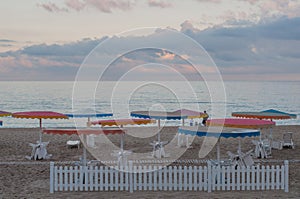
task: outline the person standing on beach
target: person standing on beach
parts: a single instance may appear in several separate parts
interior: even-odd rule
[[[205,110],[204,112],[203,121],[202,122],[203,126],[206,126],[206,122],[209,117],[209,116]]]

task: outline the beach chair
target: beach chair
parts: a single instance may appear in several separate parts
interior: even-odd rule
[[[79,149],[81,144],[80,140],[68,140],[66,144],[68,148],[78,148]]]
[[[236,167],[238,166],[242,167],[240,166],[245,166],[243,161],[241,159],[239,155],[237,154],[235,154],[231,153],[233,152],[227,151],[227,153],[231,162],[231,165]]]
[[[178,147],[182,147],[184,143],[184,139],[182,137],[186,135],[177,133],[177,145]]]
[[[128,156],[132,154],[132,151],[128,150],[121,150],[117,151],[114,151],[114,153],[112,153],[112,155],[117,157],[117,163],[118,167],[122,168],[128,166],[128,160],[127,156]]]
[[[271,149],[272,149],[270,140],[269,139],[265,139],[262,141],[262,145],[264,153],[266,154],[266,159],[269,155],[270,157],[272,153]]]
[[[254,153],[257,158],[269,158],[267,157],[271,156],[271,147],[270,143],[267,139],[262,141],[252,140],[252,142],[255,146],[255,150]]]
[[[170,141],[165,141],[157,142],[159,141],[155,141],[149,144],[153,146],[152,157],[157,158],[167,157],[170,156],[166,154],[164,149],[164,145],[168,144],[169,142]]]
[[[255,140],[252,140],[252,142],[255,146],[254,153],[257,158],[260,158],[261,155],[260,154],[262,153],[260,152],[261,150],[259,145],[259,141]]]
[[[32,147],[32,151],[31,156],[26,156],[27,159],[32,160],[36,160],[49,159],[52,155],[47,153],[47,149],[46,148],[49,143],[50,142],[41,142],[37,141],[37,144],[34,144],[30,143],[28,144]]]
[[[95,136],[93,135],[87,135],[86,139],[87,141],[87,146],[92,148],[96,148],[95,143]]]
[[[283,146],[283,142],[281,141],[272,141],[272,149],[282,150]]]
[[[253,150],[249,150],[251,151],[245,152],[247,153],[239,152],[240,153],[239,156],[245,167],[249,166],[250,167],[254,165],[255,164],[253,158],[252,159],[252,154]]]
[[[291,132],[286,132],[288,133],[284,133],[283,136],[283,147],[292,148],[294,149],[295,145],[294,147],[294,143],[292,137],[293,133]]]
[[[191,144],[192,144],[189,139],[190,136],[191,138],[191,135],[178,134],[177,137],[177,146],[179,147],[183,147],[185,146],[187,148],[191,148]]]

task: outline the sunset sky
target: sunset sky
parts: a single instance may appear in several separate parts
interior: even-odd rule
[[[199,43],[213,60],[225,80],[251,80],[300,81],[300,0],[171,0],[28,0],[24,1],[16,0],[9,0],[0,2],[0,81],[15,80],[68,80],[72,81],[85,58],[98,44],[109,39],[112,44],[96,63],[102,68],[102,60],[108,59],[115,60],[106,79],[115,80],[114,74],[124,68],[130,62],[134,67],[149,64],[149,66],[143,68],[140,77],[151,75],[164,76],[169,72],[157,65],[159,63],[173,67],[180,73],[192,73],[184,57],[198,56],[193,51],[176,54],[183,45],[174,39],[173,53],[162,49],[145,49],[116,57],[115,50],[124,46],[130,46],[144,40],[151,42],[163,41],[173,39],[167,34],[161,34],[168,29],[183,34]],[[145,34],[135,30],[146,30],[150,27],[156,31]],[[207,73],[210,66],[203,63],[202,70]],[[131,77],[135,81],[135,74]]]

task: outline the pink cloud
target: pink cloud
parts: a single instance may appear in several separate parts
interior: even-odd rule
[[[148,0],[148,5],[151,7],[157,7],[164,8],[171,7],[172,5],[171,3],[163,2],[165,1],[152,0]]]
[[[197,0],[198,2],[209,3],[220,3],[223,1],[221,0]]]
[[[37,4],[38,7],[41,7],[50,12],[67,12],[69,11],[65,8],[61,8],[56,5],[57,4],[51,3],[46,3],[42,4]]]
[[[0,72],[3,73],[8,72],[13,70],[11,68],[18,66],[17,65],[14,57],[9,56],[7,57],[0,57]]]
[[[240,0],[238,1],[247,2],[251,4],[251,5],[255,4],[261,0]]]
[[[38,4],[39,7],[41,7],[50,12],[65,12],[69,11],[69,9],[77,11],[80,11],[88,7],[96,8],[98,10],[105,13],[110,13],[115,9],[124,10],[122,11],[130,10],[133,6],[135,4],[135,0],[65,0],[64,5],[66,6],[63,8],[59,7],[58,5],[54,3],[50,3]]]
[[[66,0],[65,2],[66,6],[73,9],[77,11],[83,10],[86,5],[87,4],[78,0]]]
[[[125,0],[85,0],[86,5],[97,8],[99,10],[103,12],[109,13],[112,12],[113,9],[127,10],[131,9],[133,4],[134,4],[133,1]]]
[[[73,66],[74,66],[73,62],[72,64],[64,61],[55,61],[47,58],[39,57],[37,58],[35,58],[34,63],[35,65],[40,66],[45,66],[58,67]]]
[[[126,57],[124,56],[122,56],[121,60],[124,62],[132,62],[130,63],[134,62],[134,60]]]
[[[174,60],[175,56],[175,54],[164,51],[161,53],[156,53],[157,56],[159,56],[159,59],[166,60]]]
[[[22,67],[32,68],[33,66],[32,60],[30,59],[31,58],[25,55],[21,55],[21,56],[17,58],[17,61],[18,65],[24,66]]]

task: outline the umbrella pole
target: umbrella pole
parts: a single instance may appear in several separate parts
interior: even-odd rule
[[[39,139],[39,143],[42,143],[42,120],[40,117],[39,122],[40,126]]]
[[[242,152],[241,151],[241,138],[239,138],[238,153]]]
[[[120,149],[121,147],[121,153],[123,153],[124,143],[124,133],[122,133],[121,136]]]
[[[186,120],[182,119],[182,126],[184,126],[185,121]]]
[[[220,138],[218,138],[217,145],[217,159],[219,165],[220,159]]]
[[[259,141],[261,141],[262,128],[260,128]]]
[[[83,166],[86,166],[87,164],[87,154],[86,149],[84,144],[83,149],[83,161],[82,159]],[[86,140],[86,135],[83,136],[83,141],[86,142],[87,138]]]
[[[42,143],[42,129],[40,129],[39,136],[39,143]]]
[[[158,129],[159,127],[158,136],[158,141],[160,144],[160,119],[158,119]]]
[[[83,166],[86,166],[87,164],[87,154],[85,146],[83,146]]]

